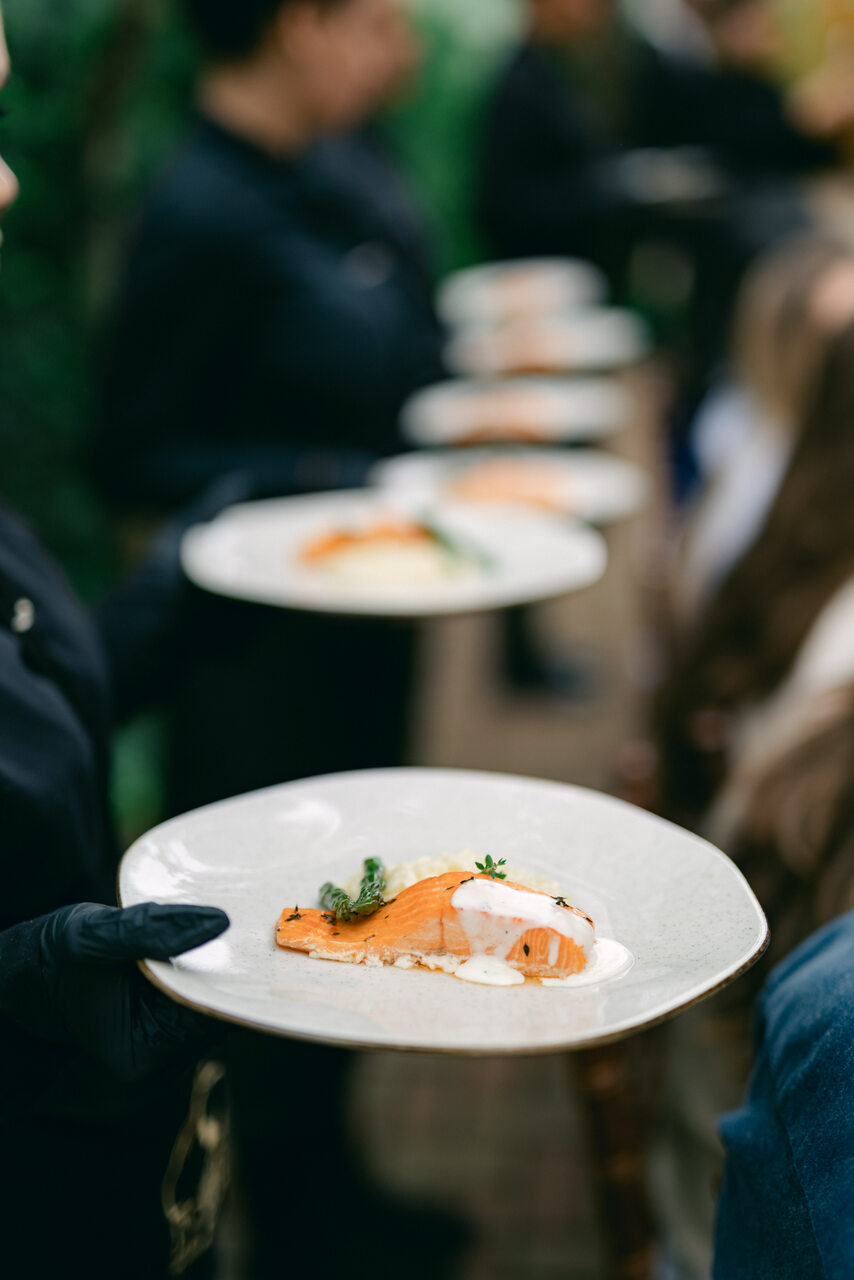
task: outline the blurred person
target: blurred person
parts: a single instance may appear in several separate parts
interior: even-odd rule
[[[683,126],[697,144],[712,147],[731,171],[752,181],[759,174],[804,173],[834,165],[842,158],[833,141],[833,129],[805,128],[804,112],[798,112],[796,96],[779,83],[775,71],[783,39],[778,12],[771,0],[686,0],[698,16],[709,41],[713,73],[696,77],[684,105],[687,115]]]
[[[722,1154],[716,1131],[716,1116],[738,1105],[750,1069],[749,1027],[753,1002],[769,966],[779,962],[816,929],[854,906],[854,601],[854,565],[832,590],[833,565],[844,567],[842,549],[828,555],[812,567],[814,595],[811,601],[808,580],[786,594],[789,613],[812,619],[787,673],[770,695],[750,700],[741,712],[727,746],[726,779],[702,822],[702,832],[732,856],[755,892],[768,918],[771,939],[766,957],[744,981],[668,1029],[660,1114],[656,1118],[651,1184],[674,1275],[690,1280],[708,1275],[713,1206],[710,1188],[719,1175]],[[826,488],[806,513],[813,529],[789,540],[789,583],[809,572],[808,553],[819,546],[821,521],[834,522],[839,506]],[[847,329],[830,361],[840,397],[847,391],[848,422],[854,393],[850,370],[854,344],[854,329]],[[846,402],[826,390],[821,402],[825,413],[844,417]],[[844,457],[839,457],[840,484],[851,483]],[[780,620],[775,601],[766,598],[763,603]],[[843,521],[849,543],[854,546],[854,531]],[[822,511],[821,496],[832,498]],[[745,660],[753,658],[745,640]]]
[[[712,1190],[720,1174],[722,1153],[717,1134],[717,1116],[739,1104],[750,1068],[750,1026],[754,1001],[769,967],[781,961],[813,931],[854,906],[854,662],[850,641],[854,618],[854,578],[839,591],[814,628],[786,686],[756,720],[740,746],[729,783],[704,826],[704,832],[736,860],[768,917],[771,939],[767,956],[744,981],[666,1030],[660,1109],[655,1119],[650,1183],[661,1229],[675,1274],[688,1280],[707,1276],[714,1208]]]
[[[836,661],[828,664],[830,635],[824,635],[824,671],[815,651],[798,705],[790,701],[785,717],[776,717],[776,736],[743,756],[725,804],[709,826],[709,834],[735,858],[757,895],[769,921],[771,939],[768,952],[754,972],[709,1004],[668,1028],[660,1107],[656,1120],[650,1182],[668,1258],[680,1280],[696,1280],[708,1276],[714,1217],[714,1188],[720,1177],[723,1153],[717,1131],[719,1114],[737,1107],[743,1094],[751,1067],[750,1032],[756,999],[769,968],[781,963],[816,930],[854,907],[854,667],[848,644],[847,662],[840,662],[841,644],[850,639],[854,610],[854,581],[848,584],[844,611],[836,604]],[[728,1276],[719,1257],[716,1274]]]
[[[249,3],[184,1],[204,54],[191,136],[147,201],[131,237],[117,300],[107,324],[101,409],[95,452],[102,488],[123,520],[168,511],[217,476],[236,467],[250,479],[253,497],[345,488],[361,484],[376,457],[395,448],[398,410],[412,389],[440,374],[441,335],[433,313],[428,265],[418,226],[388,167],[376,158],[369,169],[350,134],[399,82],[415,55],[404,39],[396,0],[253,0]],[[241,658],[201,662],[168,714],[166,805],[171,813],[300,776],[400,763],[406,751],[414,642],[413,628],[307,615],[230,602],[229,615],[248,637]]]
[[[442,375],[441,338],[426,280],[390,232],[391,219],[378,203],[342,201],[321,162],[319,142],[359,126],[400,74],[404,60],[395,0],[255,0],[241,4],[185,0],[189,18],[205,52],[197,90],[197,114],[188,143],[174,158],[142,210],[130,240],[114,306],[105,325],[103,385],[94,460],[106,496],[123,510],[167,511],[235,464],[248,468],[266,492],[296,492],[360,484],[372,460],[395,447],[398,410],[411,391]]]
[[[669,816],[695,828],[728,775],[728,762],[746,713],[768,700],[786,680],[813,625],[854,570],[854,527],[850,494],[854,478],[854,438],[850,430],[854,391],[854,334],[849,326],[831,343],[783,475],[756,535],[719,583],[677,643],[674,660],[657,711],[660,754],[660,808]],[[831,293],[820,298],[835,316],[839,300]]]
[[[115,305],[108,321],[96,460],[103,490],[122,517],[168,512],[212,479],[235,468],[248,479],[254,497],[346,488],[362,484],[375,458],[396,448],[398,410],[413,390],[441,375],[441,333],[432,308],[432,282],[420,228],[395,172],[354,133],[402,83],[416,56],[395,0],[185,0],[186,13],[203,50],[192,135],[149,197],[131,237]],[[235,652],[203,653],[168,708],[166,793],[171,813],[294,778],[402,763],[406,754],[415,636],[411,625],[313,615],[224,601],[221,625],[240,633],[245,643]],[[338,1255],[316,1256],[326,1225],[326,1194],[332,1198],[342,1235],[353,1239],[364,1221],[380,1222],[389,1267],[414,1253],[426,1273],[460,1245],[464,1233],[456,1219],[386,1197],[368,1178],[348,1124],[346,1084],[354,1054],[284,1043],[246,1032],[229,1037],[228,1059],[238,1174],[244,1189],[252,1276],[278,1275],[282,1265],[282,1205],[301,1226],[287,1237],[287,1264],[330,1275],[339,1266]],[[281,1155],[291,1145],[302,1152],[299,1178]],[[324,1141],[317,1144],[318,1117],[323,1116]]]
[[[604,268],[618,294],[628,289],[633,252],[646,241],[665,242],[687,256],[696,276],[690,307],[687,349],[681,353],[688,398],[696,397],[706,387],[710,369],[720,359],[732,301],[742,275],[756,254],[781,238],[806,230],[810,221],[798,188],[798,175],[835,164],[839,154],[832,145],[803,134],[763,64],[774,32],[764,0],[698,0],[714,54],[707,60],[642,40],[614,0],[525,0],[526,37],[499,78],[486,113],[479,166],[478,219],[491,252],[503,257],[565,253],[589,258]]]
[[[727,1154],[717,1214],[713,1272],[715,1280],[771,1280],[790,1275],[805,1280],[850,1277],[854,1245],[854,1220],[851,1213],[851,1153],[854,1148],[854,1069],[854,912],[850,912],[812,936],[772,974],[762,995],[757,1023],[757,1060],[748,1095],[739,1110],[722,1118],[720,1129]]]
[[[622,283],[626,258],[642,207],[635,188],[619,164],[620,155],[629,148],[665,145],[671,140],[670,101],[672,90],[669,58],[640,37],[621,16],[616,0],[525,0],[525,36],[500,75],[485,113],[476,212],[489,249],[500,257],[567,254],[588,258],[603,267],[616,287]]]
[[[382,126],[384,115],[404,98],[415,82],[422,59],[422,47],[411,18],[400,2],[387,5],[382,29],[384,71],[377,79],[377,87],[363,122],[354,130],[325,139],[315,147],[321,172],[327,174],[332,185],[330,196],[342,210],[352,205],[355,219],[371,218],[364,233],[375,237],[380,226],[402,260],[422,282],[425,300],[432,299],[436,277],[431,230],[402,170],[384,137]]]
[[[219,1190],[202,1208],[195,1199],[188,1167],[182,1194],[200,1214],[176,1252],[161,1202],[162,1177],[186,1116],[196,1061],[215,1043],[214,1024],[163,997],[138,971],[137,959],[173,956],[219,936],[229,923],[223,912],[211,908],[141,905],[123,911],[114,907],[117,854],[109,812],[109,734],[114,715],[131,709],[177,662],[180,646],[170,624],[182,613],[184,594],[174,537],[168,536],[144,570],[116,593],[95,618],[87,615],[35,537],[4,505],[0,506],[0,787],[3,827],[3,887],[0,899],[0,1133],[3,1167],[0,1219],[4,1266],[11,1275],[41,1277],[64,1270],[96,1279],[119,1275],[154,1280],[167,1274],[210,1275],[209,1248],[224,1182],[208,1163],[209,1186]],[[0,159],[0,216],[17,198],[17,181]],[[9,76],[9,63],[0,11],[0,88]],[[221,1145],[209,1116],[211,1160]]]
[[[681,141],[701,147],[716,160],[729,186],[719,205],[694,218],[690,227],[696,276],[693,343],[698,354],[696,376],[702,384],[723,353],[737,291],[753,260],[776,244],[812,230],[812,217],[805,195],[805,181],[838,167],[845,156],[838,137],[803,127],[793,94],[780,80],[775,67],[782,39],[779,15],[772,0],[689,0],[706,34],[710,58],[681,79],[678,112]]]
[[[676,627],[684,633],[729,571],[754,540],[782,481],[817,373],[833,336],[854,314],[854,257],[849,249],[823,238],[806,236],[787,241],[758,258],[740,290],[734,322],[729,374],[715,384],[699,408],[692,430],[693,447],[699,463],[699,493],[686,518],[686,528],[673,596]]]

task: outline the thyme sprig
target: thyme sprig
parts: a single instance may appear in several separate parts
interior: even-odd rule
[[[478,871],[494,879],[506,879],[506,873],[498,869],[506,865],[506,859],[502,858],[496,862],[492,859],[491,855],[486,855],[485,863],[475,862],[475,865]]]

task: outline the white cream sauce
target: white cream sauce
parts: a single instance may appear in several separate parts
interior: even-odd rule
[[[595,940],[585,969],[562,979],[528,979],[504,960],[494,955],[476,955],[464,961],[450,955],[434,954],[417,954],[401,956],[395,962],[395,967],[408,970],[418,966],[447,973],[462,980],[483,985],[503,986],[520,985],[530,982],[551,988],[570,989],[600,984],[622,976],[630,970],[634,962],[631,952],[616,940],[601,938]]]
[[[552,930],[554,934],[550,942],[549,963],[556,964],[560,946],[559,935],[571,940],[589,957],[595,941],[595,931],[586,919],[562,906],[551,896],[512,888],[496,880],[475,878],[462,882],[450,900],[466,934],[473,957],[490,956],[505,962],[513,948],[529,930],[540,928]]]
[[[617,941],[606,938],[598,938],[594,944],[591,955],[584,969],[563,979],[544,978],[539,980],[542,986],[557,988],[577,988],[596,984],[622,976],[633,966],[634,958],[629,950]]]

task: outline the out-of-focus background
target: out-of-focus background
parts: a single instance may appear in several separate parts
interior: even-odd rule
[[[21,199],[8,221],[15,252],[6,255],[0,316],[3,467],[22,510],[32,515],[84,591],[93,592],[105,581],[103,525],[92,496],[80,478],[79,451],[87,429],[90,338],[110,287],[126,227],[140,198],[183,133],[196,60],[194,47],[169,0],[70,0],[58,6],[49,0],[7,0],[7,23],[15,73],[7,94],[12,113],[4,126],[5,152],[21,180]],[[485,102],[505,55],[522,27],[520,7],[511,0],[405,0],[424,40],[424,63],[413,91],[383,122],[394,149],[422,200],[435,237],[438,263],[443,272],[479,260],[485,253],[471,215],[474,172],[471,155]],[[845,3],[772,0],[786,32],[776,68],[782,81],[816,67],[825,55],[828,20],[847,16]],[[628,6],[646,28],[670,41],[685,33],[681,0],[636,0]]]
[[[816,793],[830,815],[843,789],[839,753],[819,735],[850,726],[850,670],[835,656],[790,685],[817,619],[854,576],[854,532],[846,525],[847,421],[853,422],[851,246],[854,242],[854,2],[845,0],[625,0],[625,18],[663,58],[734,77],[749,103],[716,154],[702,128],[675,170],[644,152],[628,166],[595,170],[606,191],[638,191],[628,250],[598,263],[610,276],[610,297],[641,320],[632,357],[610,354],[606,380],[622,397],[621,429],[596,446],[640,469],[646,498],[601,519],[610,559],[605,579],[583,592],[520,614],[444,619],[419,630],[408,761],[540,775],[608,790],[709,833],[751,865],[792,946],[808,928],[790,905],[816,893],[813,927],[844,905],[854,876],[834,845],[824,879],[824,824],[810,830],[816,857],[797,859],[769,817],[792,760],[776,757],[780,742],[799,750],[817,732]],[[95,491],[89,463],[103,330],[135,215],[186,129],[199,54],[173,3],[156,0],[4,0],[14,74],[5,96],[2,154],[19,176],[22,197],[6,223],[0,303],[0,452],[3,494],[35,525],[85,598],[95,602],[139,557],[140,540]],[[350,1109],[373,1175],[387,1188],[445,1201],[478,1226],[464,1280],[604,1277],[610,1245],[625,1277],[652,1275],[648,1234],[636,1222],[643,1142],[632,1137],[633,1115],[616,1108],[633,1089],[647,1089],[650,1053],[637,1061],[462,1062],[363,1055],[356,1069]],[[464,267],[529,252],[497,248],[484,224],[479,155],[496,89],[524,29],[523,5],[515,0],[405,0],[422,47],[421,65],[406,91],[376,125],[428,228],[439,284]],[[668,1150],[650,1159],[659,1226],[658,1276],[694,1280],[707,1273],[714,1115],[743,1087],[746,1032],[728,1040],[726,1014],[689,1025],[667,1050]],[[114,790],[121,835],[126,843],[165,814],[166,726],[155,714],[134,722],[117,737]],[[239,1193],[232,1201],[219,1249],[223,1280],[245,1280],[248,1228]],[[775,34],[757,63],[750,48],[758,28],[729,27],[719,48],[707,33],[746,9],[771,21]],[[607,114],[620,94],[620,62],[577,58],[571,69],[589,89],[612,77],[618,92],[596,104]],[[735,1093],[721,1096],[709,1067],[717,1053]],[[532,234],[530,255],[581,254],[576,244],[544,250]],[[586,1125],[593,1113],[603,1124],[594,1155]],[[782,157],[765,154],[764,117]],[[699,1209],[676,1193],[696,1185]],[[264,660],[276,670],[276,636]],[[543,372],[520,357],[518,373]],[[810,718],[820,700],[828,721]]]

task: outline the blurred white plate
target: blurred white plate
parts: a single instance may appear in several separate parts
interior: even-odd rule
[[[586,310],[492,327],[472,328],[453,337],[446,347],[446,361],[455,373],[477,376],[543,374],[615,370],[635,363],[650,352],[648,328],[634,312],[616,308],[591,308]]]
[[[440,316],[447,325],[456,328],[565,311],[602,302],[607,290],[605,278],[597,268],[585,262],[567,258],[541,258],[486,264],[457,272],[446,278],[438,290],[437,307]]]
[[[489,610],[556,597],[592,584],[603,575],[608,557],[601,536],[582,525],[557,521],[547,513],[505,506],[488,509],[444,501],[427,503],[417,495],[348,491],[243,504],[230,508],[212,522],[189,529],[182,542],[182,562],[186,575],[199,586],[222,595],[308,611],[365,616],[411,618]],[[372,583],[347,581],[300,562],[300,553],[313,539],[342,530],[356,529],[401,516],[419,520],[425,519],[479,559],[464,574],[428,582]]]
[[[472,502],[479,506],[492,506],[491,500],[466,498],[452,491],[451,486],[485,463],[497,461],[547,474],[549,482],[547,501],[539,503],[521,497],[514,501],[525,507],[533,506],[537,509],[551,505],[559,512],[595,524],[603,524],[636,514],[643,506],[647,492],[647,480],[641,468],[627,461],[593,450],[554,450],[545,448],[528,450],[503,447],[488,449],[452,450],[407,454],[379,463],[371,475],[371,481],[390,490],[420,495],[425,501],[447,498]]]
[[[232,928],[218,940],[168,963],[147,962],[146,972],[168,995],[221,1018],[282,1035],[352,1047],[477,1054],[519,1054],[574,1049],[616,1039],[650,1025],[707,996],[746,969],[760,955],[768,936],[764,915],[738,869],[712,845],[640,810],[583,788],[523,778],[458,771],[404,769],[346,774],[288,784],[197,810],[153,829],[126,852],[119,873],[119,897],[125,906],[144,901],[213,905],[228,911]],[[592,914],[600,937],[617,939],[635,960],[626,973],[592,985],[558,990],[531,983],[507,988],[475,987],[442,973],[346,965],[281,950],[274,945],[274,925],[283,907],[314,904],[322,881],[348,878],[367,856],[379,856],[388,865],[466,848],[507,860],[553,881],[572,902]]]
[[[472,443],[480,442],[561,443],[600,439],[622,428],[629,417],[630,405],[625,391],[613,379],[580,377],[571,379],[510,378],[501,380],[458,379],[437,384],[415,394],[405,405],[401,420],[402,432],[411,443],[424,446]]]

